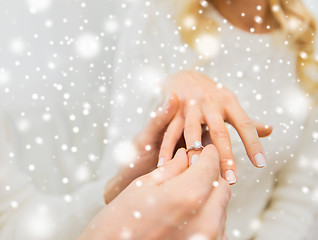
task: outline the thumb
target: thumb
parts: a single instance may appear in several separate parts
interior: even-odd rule
[[[104,191],[104,200],[106,204],[109,204],[123,189],[129,184],[125,184],[126,186],[123,186],[123,182],[121,177],[115,176],[106,183]]]
[[[228,240],[228,238],[226,234],[224,233],[222,240]]]
[[[273,127],[267,124],[265,124],[260,122],[254,121],[254,124],[255,126],[259,137],[265,137],[269,136],[272,132],[273,131]]]
[[[152,184],[161,184],[178,175],[185,171],[188,167],[189,166],[188,162],[188,158],[186,152],[184,148],[180,148],[177,152],[174,158],[170,161],[169,161],[160,167],[156,169],[150,173],[140,178],[142,178],[147,182],[151,183]]]

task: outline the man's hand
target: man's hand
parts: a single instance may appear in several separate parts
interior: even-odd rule
[[[224,233],[224,229],[226,217],[226,209],[230,196],[230,189],[228,183],[220,177],[219,158],[216,148],[212,145],[207,145],[197,160],[188,168],[188,159],[185,149],[178,150],[175,158],[150,173],[136,179],[92,220],[79,240],[104,240],[117,239],[159,240],[198,239],[195,237],[201,237],[200,239],[210,239],[217,240],[226,239]]]

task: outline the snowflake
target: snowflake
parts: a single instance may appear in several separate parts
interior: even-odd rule
[[[81,58],[86,59],[91,59],[97,56],[99,52],[100,48],[100,43],[97,37],[90,33],[84,33],[78,37],[75,42],[75,47],[76,51]]]

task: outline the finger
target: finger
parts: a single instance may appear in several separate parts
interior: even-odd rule
[[[189,109],[186,114],[185,121],[184,138],[185,136],[186,146],[188,147],[192,146],[195,142],[200,142],[202,141],[201,137],[202,133],[201,122],[201,118],[200,113],[196,107],[195,109],[192,105]],[[190,150],[188,153],[189,163],[191,165],[193,159],[194,161],[198,158],[198,154],[202,151],[200,150]]]
[[[187,194],[188,197],[200,195],[199,196],[203,200],[208,195],[212,188],[212,182],[219,178],[219,159],[218,154],[216,148],[212,145],[207,145],[203,150],[197,160],[193,163],[191,167],[187,169],[181,174],[172,179],[169,184],[172,184],[179,191],[183,194]]]
[[[218,223],[223,220],[225,221],[224,216],[226,216],[226,209],[228,205],[231,195],[231,190],[228,183],[222,178],[219,178],[218,181],[214,181],[212,185],[214,186],[213,190],[210,194],[209,197],[200,213],[200,218],[201,218],[209,222],[217,221]],[[213,214],[210,213],[213,212]]]
[[[260,168],[265,167],[267,162],[264,150],[259,140],[254,123],[248,116],[240,105],[240,104],[235,102],[231,104],[231,108],[228,110],[226,110],[226,116],[229,123],[233,125],[239,134],[242,140],[246,150],[247,154],[251,161],[255,166]]]
[[[167,162],[166,164],[161,167],[156,169],[150,173],[141,177],[142,179],[146,180],[146,182],[153,184],[161,184],[166,181],[178,175],[188,168],[188,160],[186,152],[184,148],[178,150],[175,156],[172,160]]]
[[[118,174],[107,182],[105,186],[104,193],[104,199],[106,204],[108,204],[121,192],[129,185],[131,181],[129,179],[125,178],[125,176],[120,173],[118,173]]]
[[[224,233],[222,240],[228,240],[228,235],[227,237],[226,233]]]
[[[179,101],[177,96],[175,93],[171,93],[167,98],[165,103],[163,107],[159,108],[160,109],[156,112],[155,117],[152,118],[149,123],[146,127],[146,131],[151,138],[161,138],[168,125],[174,117],[177,112],[179,104]]]
[[[255,126],[259,137],[265,137],[269,136],[272,132],[273,131],[273,127],[271,126],[260,122],[254,121],[254,124]]]
[[[237,181],[237,175],[236,166],[233,155],[232,151],[230,138],[228,130],[220,113],[215,106],[211,103],[205,103],[203,106],[203,112],[205,121],[208,125],[211,138],[213,143],[216,147],[218,151],[220,159],[220,163],[221,173],[222,177],[227,180],[229,184],[235,184]]]
[[[161,144],[159,155],[158,167],[162,166],[164,164],[171,159],[176,145],[182,135],[183,130],[184,126],[184,119],[181,113],[181,112],[176,115],[169,125],[165,134],[164,135],[163,140]]]
[[[224,234],[226,218],[226,211],[231,195],[231,191],[228,183],[223,179],[219,177],[219,181],[215,181],[213,184],[214,188],[210,194],[204,206],[201,210],[198,218],[199,222],[203,223],[202,230],[207,233],[210,233],[210,235],[215,235],[215,232],[209,232],[209,230],[219,231],[218,232],[217,236],[222,237]],[[211,226],[217,226],[217,229],[211,229]]]

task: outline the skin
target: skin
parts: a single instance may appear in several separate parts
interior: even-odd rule
[[[220,157],[221,176],[226,178],[226,171],[232,170],[237,178],[236,168],[231,146],[229,134],[224,122],[227,122],[234,126],[238,132],[244,144],[247,153],[252,163],[257,167],[263,167],[256,164],[255,155],[260,153],[266,158],[264,150],[258,138],[270,135],[272,131],[272,127],[265,124],[254,122],[245,112],[238,101],[235,95],[224,87],[220,88],[213,80],[198,72],[192,71],[181,71],[169,77],[165,83],[165,88],[176,93],[180,101],[179,107],[178,111],[170,123],[164,136],[159,155],[160,163],[165,162],[173,156],[174,149],[183,133],[186,145],[188,147],[192,145],[194,141],[202,141],[202,130],[201,125],[205,124],[209,127],[208,142],[210,138],[218,150]],[[201,152],[193,150],[189,152],[189,160]]]
[[[266,33],[270,32],[273,27],[271,19],[269,16],[269,5],[267,0],[209,0],[210,3],[213,4],[216,9],[230,22],[235,26],[245,31],[249,32],[251,28],[255,29],[255,33],[260,33],[258,34]],[[262,21],[261,23],[255,22],[255,17],[257,16],[261,17]],[[267,27],[268,25],[271,26],[269,29]],[[258,9],[258,7],[259,6],[262,8]],[[244,16],[241,14],[244,13]]]
[[[174,159],[168,162],[163,166],[135,180],[117,197],[107,206],[97,214],[95,218],[89,223],[79,240],[101,240],[124,239],[125,234],[130,236],[129,239],[148,240],[178,240],[195,238],[199,234],[207,239],[218,240],[223,240],[228,238],[224,234],[226,215],[226,208],[230,198],[230,189],[226,181],[219,176],[219,161],[217,149],[212,145],[207,145],[198,159],[189,167],[187,155],[185,149],[179,149]]]
[[[166,100],[166,104],[156,112],[156,117],[152,118],[145,128],[134,139],[133,143],[137,152],[136,158],[133,162],[135,166],[132,168],[127,165],[122,165],[116,175],[106,183],[104,194],[104,198],[106,203],[110,202],[133,181],[138,177],[153,171],[157,166],[157,161],[160,149],[162,150],[165,143],[164,140],[169,140],[169,129],[173,129],[178,130],[178,128],[172,128],[173,124],[172,123],[179,113],[182,108],[181,102],[175,93],[172,93]],[[265,136],[271,133],[271,128],[267,128],[262,124],[257,123],[256,127],[259,136]],[[231,169],[235,170],[235,161],[232,165],[228,165],[228,161],[223,162],[220,159],[220,169],[222,175],[226,170]],[[176,144],[176,149],[185,147],[185,141],[183,137],[177,143],[173,143],[168,145],[169,146]],[[205,144],[211,143],[209,131],[202,134]],[[190,166],[191,164],[192,155],[200,153],[195,151],[191,151],[187,154],[189,159]],[[172,151],[176,151],[172,148],[168,150],[171,151],[170,155],[166,158],[172,159]],[[151,146],[151,150],[146,150],[147,145]],[[256,134],[255,129],[251,133]],[[256,135],[254,140],[259,138]],[[180,128],[182,131],[182,126]]]
[[[157,164],[158,155],[162,157],[164,155],[166,159],[171,159],[175,150],[186,146],[186,139],[192,143],[194,139],[201,139],[201,132],[202,134],[203,143],[207,144],[211,143],[209,132],[202,132],[200,124],[197,124],[197,131],[192,128],[193,132],[188,130],[184,135],[186,137],[181,137],[184,127],[184,120],[188,115],[183,115],[183,111],[187,111],[176,93],[171,93],[166,100],[166,104],[156,112],[156,117],[152,118],[146,127],[134,139],[133,143],[137,152],[133,169],[127,165],[122,165],[118,172],[105,186],[104,197],[106,203],[110,202],[134,180],[138,177],[150,172],[156,168]],[[216,87],[214,82],[204,76],[195,72],[189,72],[195,75],[190,84],[197,87],[190,90],[189,94],[197,93],[200,97],[202,93],[202,88],[198,82],[199,77],[205,77],[201,80],[212,87],[210,93],[217,99],[221,99],[234,98],[230,101],[221,101],[226,104],[222,109],[226,109],[227,105],[231,107],[233,102],[234,111],[237,121],[242,121],[239,129],[243,129],[242,132],[245,146],[252,145],[248,150],[249,155],[252,156],[259,150],[263,152],[258,136],[263,137],[271,134],[272,128],[260,123],[252,122],[241,108],[234,95],[229,91],[224,88],[222,91]],[[227,150],[222,144],[218,147],[215,140],[215,144],[218,149],[220,157],[220,168],[221,174],[225,179],[225,171],[231,169],[236,173],[235,161],[230,165],[228,160],[222,161],[223,149]],[[218,117],[220,124],[224,124],[225,115],[219,111],[220,108],[216,108],[213,115]],[[180,71],[180,77],[174,76],[174,84],[182,86],[186,86],[176,81],[184,82],[187,78]],[[200,153],[197,151],[189,151],[188,156],[190,166],[192,157]],[[192,115],[190,110],[188,118],[188,121],[192,121]],[[202,98],[202,104],[209,104],[211,103]],[[222,142],[226,141],[230,149],[229,137]],[[146,150],[147,145],[151,145],[151,150]],[[180,92],[185,94],[186,90],[181,88]],[[208,114],[212,114],[211,109],[207,109]],[[217,126],[212,121],[213,127]],[[193,99],[192,95],[190,95],[189,99]],[[226,156],[225,159],[230,159]]]

